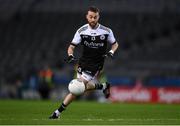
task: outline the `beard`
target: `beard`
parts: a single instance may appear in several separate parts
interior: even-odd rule
[[[92,27],[90,28],[95,28],[97,26],[97,22],[89,22],[89,25]]]

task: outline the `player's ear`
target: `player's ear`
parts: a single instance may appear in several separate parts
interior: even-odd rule
[[[98,18],[100,18],[100,13],[98,13]]]
[[[100,19],[100,15],[98,15],[98,21]]]

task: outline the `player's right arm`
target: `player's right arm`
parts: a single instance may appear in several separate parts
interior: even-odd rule
[[[75,47],[74,45],[70,44],[67,51],[68,55],[69,56],[73,56],[74,51]]]
[[[79,32],[77,30],[72,41],[69,46],[67,51],[68,55],[69,56],[73,56],[74,50],[77,45],[81,42],[81,37]]]
[[[67,51],[68,55],[68,57],[66,61],[66,62],[71,63],[74,59],[73,53],[74,53],[75,46],[70,44],[70,46],[69,46]]]
[[[67,52],[69,57],[73,58],[74,56],[73,55],[75,47],[81,42],[81,37],[79,32],[77,31],[79,30],[77,30],[72,41],[69,46]]]

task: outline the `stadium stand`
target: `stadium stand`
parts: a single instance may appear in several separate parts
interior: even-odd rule
[[[24,2],[20,0],[11,5],[11,9],[7,10],[5,7],[9,6],[8,1],[2,1],[0,12],[1,13],[0,20],[0,77],[2,82],[10,82],[14,80],[14,78],[21,78],[26,79],[31,69],[40,70],[44,65],[48,65],[56,71],[58,65],[63,66],[67,69],[70,69],[62,62],[66,55],[66,49],[76,30],[78,28],[85,23],[84,15],[86,14],[81,12],[86,9],[84,8],[78,10],[78,2],[73,2],[73,7],[68,9],[67,3],[63,0],[60,2],[56,0],[50,4],[48,0],[43,1],[39,0],[32,0],[28,2]],[[120,44],[121,49],[119,49],[114,62],[107,62],[105,66],[108,70],[107,75],[111,81],[115,83],[127,82],[127,85],[132,83],[132,79],[141,76],[148,78],[156,76],[177,77],[179,76],[180,65],[179,63],[180,59],[179,50],[180,46],[179,41],[180,37],[180,17],[177,6],[179,5],[177,1],[168,3],[164,3],[165,7],[160,3],[158,5],[154,6],[153,2],[147,5],[148,6],[147,10],[143,8],[146,4],[139,0],[142,5],[140,9],[135,10],[135,8],[125,10],[126,7],[132,7],[128,2],[115,0],[111,3],[115,6],[114,10],[108,9],[107,5],[97,2],[96,5],[100,5],[100,8],[107,8],[103,10],[100,22],[106,26],[110,26],[114,33],[117,40]],[[72,77],[68,70],[64,70],[68,79]],[[173,82],[180,86],[179,78],[175,78],[178,80]],[[83,4],[87,6],[90,4],[84,2]],[[123,7],[118,9],[117,4]],[[62,7],[57,6],[62,3]],[[127,77],[131,78],[127,81]],[[115,69],[114,65],[118,66]],[[2,12],[7,12],[7,16],[6,14]],[[66,81],[62,80],[64,84]],[[176,8],[173,11],[172,8]],[[65,10],[69,10],[66,13]]]

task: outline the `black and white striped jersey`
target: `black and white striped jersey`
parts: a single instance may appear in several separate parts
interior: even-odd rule
[[[103,66],[104,60],[103,56],[106,52],[108,42],[110,44],[115,44],[116,42],[115,38],[111,29],[104,26],[100,24],[98,26],[96,29],[92,29],[89,25],[90,24],[85,24],[77,30],[71,43],[71,44],[75,46],[79,44],[81,44],[83,47],[82,57],[80,59],[80,63],[82,63],[89,66]]]

